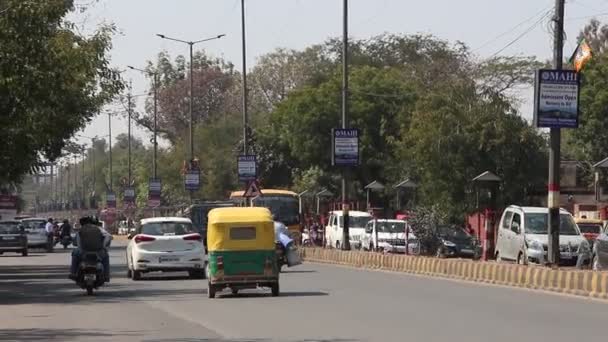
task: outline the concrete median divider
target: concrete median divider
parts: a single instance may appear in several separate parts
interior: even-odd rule
[[[586,270],[553,269],[542,267],[456,259],[442,259],[429,257],[413,256],[356,251],[342,251],[334,249],[310,248],[301,248],[300,252],[304,261],[342,265],[377,270],[383,270],[470,281],[555,292],[604,299],[608,299],[608,272],[597,272]]]

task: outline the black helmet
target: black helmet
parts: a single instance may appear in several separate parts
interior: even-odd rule
[[[79,222],[81,226],[86,225],[97,225],[97,226],[101,225],[97,217],[93,216],[85,216],[80,218]]]

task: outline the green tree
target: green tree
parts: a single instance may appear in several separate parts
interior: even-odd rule
[[[23,174],[40,163],[41,159],[53,160],[60,156],[63,148],[72,135],[85,126],[104,104],[122,89],[122,84],[116,71],[109,67],[108,52],[111,46],[111,37],[114,31],[113,26],[103,26],[89,37],[83,37],[72,29],[73,25],[65,20],[65,16],[74,9],[74,2],[62,0],[36,1],[4,0],[2,4],[3,12],[0,18],[0,70],[0,110],[3,114],[0,118],[0,126],[4,128],[0,145],[0,184],[19,181]]]

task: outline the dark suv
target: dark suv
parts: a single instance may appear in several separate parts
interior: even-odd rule
[[[25,231],[21,225],[20,221],[0,221],[0,254],[7,252],[11,252],[20,253],[24,256],[28,256],[27,237]]]

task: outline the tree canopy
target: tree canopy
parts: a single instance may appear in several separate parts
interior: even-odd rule
[[[74,134],[85,126],[104,104],[108,103],[123,87],[118,72],[111,68],[107,54],[111,47],[111,38],[115,28],[111,26],[103,26],[90,36],[84,37],[77,33],[70,22],[65,20],[66,15],[74,9],[74,2],[62,0],[34,1],[6,0],[1,2],[3,10],[0,20],[0,125],[3,129],[0,146],[0,184],[19,182],[22,176],[45,160],[53,160],[60,156],[64,147]]]

